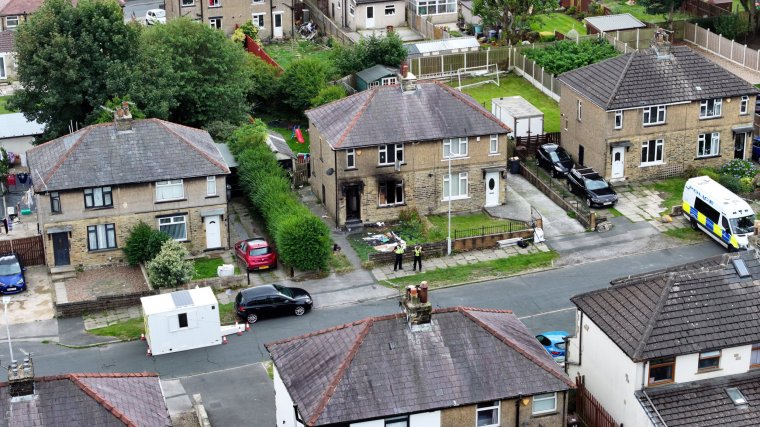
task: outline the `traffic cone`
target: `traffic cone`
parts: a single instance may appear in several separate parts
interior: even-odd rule
[[[245,331],[250,331],[250,325],[247,321],[245,324]]]
[[[146,354],[147,358],[148,357],[152,356],[152,353],[150,348],[148,348]]]
[[[142,333],[140,339],[141,341],[145,341],[146,340],[145,335],[146,334]]]
[[[235,327],[236,325],[237,335],[240,336],[243,334],[243,333],[240,327],[239,326],[238,322],[236,320]]]
[[[222,344],[227,344],[227,340],[226,336],[223,336]]]

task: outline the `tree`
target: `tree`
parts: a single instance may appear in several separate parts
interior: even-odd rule
[[[250,85],[247,97],[247,102],[253,106],[270,106],[273,99],[277,99],[279,73],[283,70],[278,69],[254,55],[247,55],[247,62],[245,70],[247,74],[246,79]]]
[[[529,1],[515,0],[473,0],[473,14],[481,16],[485,25],[494,26],[500,24],[507,33],[512,34],[515,30],[520,29],[527,28],[530,20],[531,16],[549,12],[557,6],[556,0],[533,0]]]
[[[340,99],[345,97],[346,93],[342,86],[336,85],[332,85],[324,88],[313,98],[311,100],[311,107],[314,108]]]
[[[149,279],[152,285],[156,287],[176,287],[187,283],[191,280],[194,273],[194,264],[190,261],[186,259],[189,254],[185,248],[179,242],[172,240],[168,240],[161,245],[161,250],[153,260],[148,262],[146,267]]]
[[[148,116],[162,118],[177,123],[199,127],[214,121],[242,122],[250,109],[246,99],[251,86],[246,67],[249,55],[239,45],[226,38],[222,32],[184,18],[170,20],[167,24],[149,27],[142,32],[139,47],[139,62],[133,73],[131,95]]]
[[[282,94],[283,102],[297,111],[302,112],[310,107],[310,100],[316,96],[326,85],[328,69],[322,62],[314,59],[303,59],[292,62],[286,69],[279,82],[280,91]]]
[[[153,228],[141,220],[137,225],[132,228],[129,235],[126,240],[123,250],[130,265],[137,265],[152,260],[161,250],[163,243],[171,239],[169,235]]]
[[[9,106],[24,113],[25,118],[47,124],[42,140],[48,140],[69,132],[70,123],[79,128],[89,122],[94,111],[107,100],[124,93],[123,80],[111,78],[124,73],[127,65],[133,63],[135,56],[135,48],[140,30],[138,25],[126,25],[118,3],[111,0],[80,0],[75,8],[69,0],[45,0],[41,7],[17,28],[15,40],[18,68],[18,78],[23,88],[12,96]]]
[[[348,75],[379,64],[388,66],[397,67],[406,59],[408,53],[399,36],[395,33],[391,33],[384,37],[378,37],[374,35],[362,38],[359,42],[351,46],[337,46],[333,55],[333,59],[339,75]]]

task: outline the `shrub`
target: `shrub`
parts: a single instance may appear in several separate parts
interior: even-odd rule
[[[751,161],[739,159],[733,159],[718,169],[717,172],[722,175],[729,175],[738,179],[746,177],[752,178],[758,173]]]
[[[319,93],[315,97],[311,99],[311,107],[313,108],[344,98],[346,95],[346,93],[342,86],[336,85],[332,85],[321,89]]]
[[[740,179],[734,176],[730,175],[720,175],[718,182],[725,187],[731,191],[735,193],[742,193],[742,188],[741,184]]]
[[[568,15],[575,15],[576,13],[576,7],[574,6],[569,6],[565,12]]]
[[[605,59],[614,57],[620,54],[614,47],[604,39],[590,39],[577,43],[571,40],[563,40],[544,48],[528,49],[523,49],[521,53],[541,66],[547,71],[556,75],[604,60]]]
[[[239,126],[239,125],[234,124],[227,121],[213,121],[202,128],[207,131],[215,142],[226,142],[231,136],[234,132]]]
[[[247,148],[256,144],[265,144],[267,136],[267,125],[257,118],[254,122],[248,125],[240,127],[233,132],[228,139],[227,142],[231,152],[236,156],[243,152]]]
[[[354,73],[378,64],[394,67],[398,67],[406,58],[408,54],[400,37],[395,32],[389,34],[385,37],[378,37],[374,35],[362,38],[359,42],[350,46],[346,46],[338,45],[334,51],[333,57],[337,70],[340,75],[345,75]]]
[[[423,241],[425,238],[425,225],[417,210],[413,208],[402,209],[399,215],[399,232],[404,235],[405,240],[409,241],[408,243]]]
[[[288,65],[285,71],[279,80],[279,89],[284,103],[297,111],[302,112],[310,107],[310,101],[326,86],[327,78],[329,71],[327,67],[324,63],[314,59],[303,59],[295,61]]]
[[[158,230],[154,229],[141,220],[137,225],[132,228],[129,235],[126,240],[123,250],[130,265],[135,265],[152,260],[160,251],[164,242],[171,239],[169,235]]]
[[[186,259],[189,254],[182,244],[173,240],[168,240],[162,244],[161,250],[152,261],[148,262],[146,267],[149,279],[152,285],[158,288],[165,287],[176,287],[187,283],[191,280],[195,270],[193,262]]]

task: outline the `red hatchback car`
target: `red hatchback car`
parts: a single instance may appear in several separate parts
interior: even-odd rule
[[[235,249],[238,259],[246,265],[248,271],[275,268],[277,267],[277,254],[265,239],[260,237],[256,237],[248,240],[241,241],[235,244]]]

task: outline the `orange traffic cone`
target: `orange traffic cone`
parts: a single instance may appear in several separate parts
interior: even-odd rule
[[[147,358],[148,357],[152,356],[152,352],[150,348],[148,348],[146,354]]]
[[[243,332],[239,326],[238,322],[236,320],[235,324],[238,336],[241,336]]]
[[[223,336],[222,344],[227,344],[227,340],[226,336]]]
[[[247,321],[245,324],[245,331],[250,331],[251,327],[250,329],[250,325]]]
[[[141,341],[145,341],[146,340],[145,335],[146,334],[142,333],[140,339]]]

